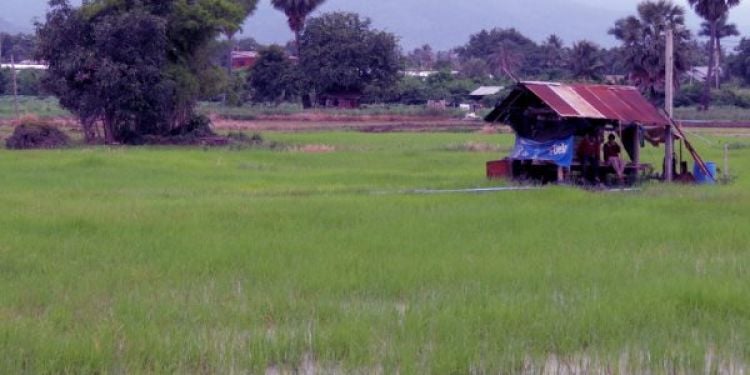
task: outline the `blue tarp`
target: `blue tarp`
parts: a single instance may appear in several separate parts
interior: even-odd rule
[[[564,167],[570,167],[572,163],[574,154],[574,137],[544,142],[539,142],[517,136],[515,147],[511,155],[511,159],[526,160],[548,161]]]

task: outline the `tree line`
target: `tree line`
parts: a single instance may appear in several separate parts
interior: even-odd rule
[[[655,102],[662,100],[664,89],[664,35],[668,27],[675,31],[676,71],[680,73],[696,66],[709,66],[703,90],[685,86],[678,100],[685,105],[698,101],[707,109],[714,84],[726,79],[737,85],[750,83],[750,39],[744,38],[732,52],[722,48],[722,39],[739,34],[735,26],[727,22],[729,12],[740,0],[690,0],[691,7],[706,21],[697,35],[685,27],[685,9],[667,0],[646,0],[638,5],[634,14],[617,21],[608,32],[620,43],[614,48],[603,48],[585,39],[568,45],[554,34],[539,44],[514,28],[482,30],[470,36],[466,44],[448,51],[435,51],[428,45],[403,53],[395,35],[372,27],[370,20],[353,13],[337,12],[308,17],[324,0],[272,0],[273,6],[285,14],[295,39],[284,46],[262,46],[250,38],[235,40],[245,19],[254,12],[257,0],[93,0],[75,8],[65,0],[51,0],[47,17],[37,25],[37,35],[0,35],[2,57],[35,58],[49,62],[49,70],[38,85],[25,85],[24,92],[44,90],[59,97],[62,105],[80,118],[88,139],[97,138],[96,126],[102,125],[106,142],[129,142],[141,136],[182,134],[206,126],[208,120],[196,114],[194,107],[199,100],[223,100],[232,105],[249,101],[273,105],[289,101],[313,105],[317,96],[333,92],[361,94],[363,102],[422,103],[431,98],[457,102],[478,85],[509,85],[518,80],[560,80],[635,84]],[[231,70],[231,51],[235,49],[259,50],[259,59],[248,73]],[[0,75],[0,91],[7,91],[7,72]],[[403,71],[428,71],[422,75],[404,75]],[[725,74],[718,79],[714,67],[721,66]],[[697,36],[708,36],[709,42],[701,43]]]

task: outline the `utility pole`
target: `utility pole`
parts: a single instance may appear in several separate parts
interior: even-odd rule
[[[11,54],[11,65],[13,84],[14,107],[16,117],[17,121],[20,118],[18,99],[18,95],[17,74],[15,64],[14,56],[15,55]]]
[[[671,26],[666,29],[666,63],[665,86],[665,109],[670,119],[673,119],[674,111],[674,31]],[[674,173],[673,167],[674,159],[674,145],[673,130],[671,124],[666,126],[665,137],[664,178],[665,182],[672,182]]]

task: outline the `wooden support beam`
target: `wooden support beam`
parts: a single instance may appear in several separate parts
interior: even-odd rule
[[[674,33],[671,27],[666,30],[666,62],[665,85],[665,109],[670,119],[674,117],[674,68]],[[674,174],[674,143],[673,130],[671,125],[667,125],[665,129],[665,147],[664,170],[664,182],[672,182]]]

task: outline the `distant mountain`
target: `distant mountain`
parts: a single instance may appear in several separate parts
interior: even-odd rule
[[[0,19],[0,32],[10,33],[13,34],[25,31],[28,31],[1,18]]]
[[[514,27],[539,42],[554,32],[569,44],[580,39],[588,39],[604,46],[616,45],[615,40],[606,33],[617,19],[635,13],[636,5],[642,0],[462,0],[450,2],[435,0],[328,0],[316,14],[339,10],[356,12],[371,18],[375,27],[392,32],[400,37],[404,49],[408,50],[427,43],[438,49],[449,49],[466,43],[470,35],[484,28],[501,27]],[[259,0],[258,10],[245,24],[244,33],[257,39],[263,43],[283,43],[293,38],[288,29],[284,15],[271,7],[270,0]],[[36,17],[42,18],[47,7],[47,0],[1,0],[0,13],[5,20],[0,22],[0,29],[31,32],[32,20]],[[731,21],[736,23],[744,36],[750,36],[750,1],[745,0],[732,11]],[[673,0],[688,10],[689,25],[694,31],[699,26],[700,20],[687,5],[687,0]],[[734,38],[725,44],[730,48],[737,45],[739,38]],[[72,4],[79,5],[82,0],[71,0]]]
[[[639,0],[467,0],[451,2],[431,0],[382,0],[376,1],[328,0],[317,13],[340,10],[356,12],[371,18],[375,27],[388,30],[400,36],[403,47],[408,50],[427,43],[438,49],[449,49],[466,43],[470,35],[484,28],[503,27],[513,27],[537,41],[541,41],[551,34],[557,34],[568,44],[585,38],[604,46],[612,46],[617,43],[607,32],[617,19],[634,13]],[[261,0],[257,12],[248,21],[244,29],[246,35],[253,36],[261,42],[285,42],[293,37],[287,30],[283,14],[272,9],[268,0]],[[732,19],[744,34],[750,34],[750,2],[745,2],[733,11]],[[687,8],[690,26],[695,29],[700,21],[687,6],[687,0],[675,0]]]

